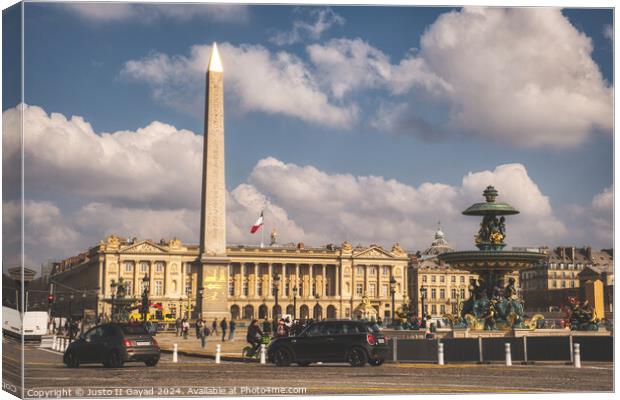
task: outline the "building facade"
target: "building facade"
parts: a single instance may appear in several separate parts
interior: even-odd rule
[[[563,246],[551,250],[545,246],[537,249],[547,256],[540,262],[528,269],[521,271],[522,291],[526,309],[533,311],[550,311],[559,309],[565,303],[568,296],[583,298],[581,287],[584,280],[581,274],[584,269],[605,272],[602,279],[605,286],[613,288],[613,254],[611,250],[593,251],[591,247],[584,247],[580,248]]]
[[[271,318],[275,315],[289,314],[301,318],[355,318],[357,309],[365,295],[380,317],[391,317],[391,297],[390,278],[395,277],[394,294],[396,309],[408,301],[406,291],[408,255],[396,244],[388,251],[377,245],[353,248],[348,242],[338,246],[329,245],[317,248],[307,248],[302,245],[258,247],[248,246],[229,246],[226,250],[229,260],[227,267],[226,309],[228,317],[243,319],[260,318]],[[199,276],[202,265],[198,245],[185,245],[176,239],[155,243],[151,241],[125,240],[113,235],[79,256],[69,258],[59,263],[52,276],[59,291],[64,287],[75,289],[77,293],[88,294],[84,300],[87,307],[99,315],[110,315],[113,284],[121,278],[128,283],[128,296],[139,302],[144,285],[148,281],[150,302],[161,305],[163,313],[196,318],[202,300],[211,301],[208,284],[201,287]],[[275,276],[279,277],[276,291]]]

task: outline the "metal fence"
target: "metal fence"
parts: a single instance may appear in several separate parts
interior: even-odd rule
[[[613,361],[613,336],[549,336],[545,337],[531,336],[523,337],[491,338],[454,338],[432,339],[404,339],[392,338],[391,352],[388,359],[393,361],[418,362],[438,362],[438,344],[443,342],[444,361],[448,363],[463,362],[476,362],[481,363],[506,361],[506,343],[510,343],[512,361],[521,362],[554,361],[573,362],[573,345],[579,342],[581,351],[581,361]]]

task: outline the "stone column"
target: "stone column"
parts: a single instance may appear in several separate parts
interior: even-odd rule
[[[273,267],[273,263],[269,263],[268,266],[268,270],[267,289],[267,298],[274,298],[273,291],[272,293],[273,277],[273,272],[274,274]]]
[[[315,295],[314,294],[312,291],[314,280],[314,271],[313,264],[309,264],[309,289],[307,295],[306,293],[306,297],[311,298]],[[316,285],[313,286],[316,288]]]
[[[321,270],[322,276],[322,281],[321,285],[322,287],[320,293],[321,291],[321,296],[326,296],[330,295],[326,292],[327,282],[326,269],[326,265],[324,264],[321,265],[322,271]]]
[[[337,264],[334,264],[334,275],[335,279],[334,292],[337,298],[342,298],[342,291],[340,287],[341,282],[340,281],[340,273],[341,265]]]
[[[244,291],[243,293],[243,288],[246,277],[245,276],[245,263],[241,262],[240,265],[240,282],[241,288],[240,293],[240,297],[244,298],[246,297]]]

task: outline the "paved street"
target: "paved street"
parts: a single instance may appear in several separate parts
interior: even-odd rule
[[[442,366],[423,364],[389,364],[379,367],[352,368],[345,365],[314,365],[305,368],[299,367],[278,368],[274,366],[233,362],[215,364],[213,360],[180,356],[178,364],[172,363],[171,355],[164,354],[160,363],[155,368],[148,368],[141,364],[127,364],[123,369],[106,369],[98,365],[83,366],[78,369],[64,368],[60,353],[27,346],[26,357],[26,397],[56,396],[58,389],[63,389],[62,396],[77,397],[137,396],[141,395],[156,396],[241,395],[307,394],[382,393],[404,394],[412,393],[533,392],[613,390],[613,372],[611,363],[584,364],[581,370],[560,364],[532,365],[507,367],[500,365],[457,364]],[[6,380],[15,368],[10,367],[20,358],[15,343],[4,343],[3,366]],[[271,388],[284,388],[285,392],[274,392]]]

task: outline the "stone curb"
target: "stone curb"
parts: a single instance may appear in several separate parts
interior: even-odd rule
[[[184,350],[177,350],[177,354],[186,356],[191,357],[213,359],[215,359],[215,355]],[[231,356],[227,356],[221,355],[220,358],[223,361],[242,362],[246,362],[250,363],[254,360],[249,361],[245,361],[242,357]],[[160,348],[162,353],[170,354],[174,353],[172,349],[164,348]]]

